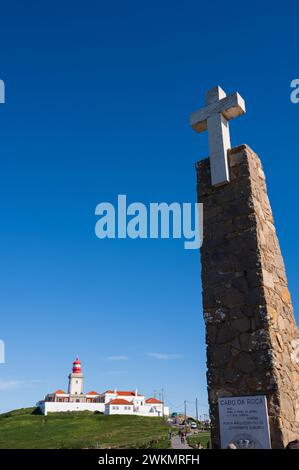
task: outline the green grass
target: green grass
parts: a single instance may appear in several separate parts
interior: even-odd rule
[[[211,439],[210,433],[208,432],[203,432],[187,437],[188,443],[192,448],[198,448],[198,444],[201,444],[203,448],[207,448],[207,444]]]
[[[136,416],[123,416],[117,415],[107,416],[100,414],[94,414],[90,412],[64,413],[54,413],[47,416],[35,414],[35,408],[30,408],[11,411],[0,415],[0,449],[46,449],[69,448],[169,448],[168,429],[161,418],[156,418]]]

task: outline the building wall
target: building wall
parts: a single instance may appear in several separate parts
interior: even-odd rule
[[[36,404],[41,410],[42,413],[46,415],[50,412],[61,412],[84,411],[89,411],[93,412],[98,411],[107,414],[131,414],[143,416],[154,416],[152,417],[162,416],[163,412],[162,408],[162,404],[149,405],[137,406],[128,405],[129,409],[124,410],[122,405],[114,405],[119,407],[116,409],[111,409],[113,405],[111,406],[106,405],[103,403],[86,403],[64,402],[47,402],[41,401]],[[164,415],[167,416],[169,415],[169,408],[164,405]],[[150,412],[151,408],[155,410],[154,412]]]
[[[123,399],[127,400],[128,401],[132,401],[135,405],[135,403],[139,405],[140,404],[145,402],[145,396],[137,395],[138,396],[131,395],[133,396],[124,395],[120,395],[116,393],[104,393],[106,394],[101,394],[98,398],[99,401],[103,400],[105,404],[116,398]]]
[[[123,415],[130,415],[134,414],[133,410],[133,406],[128,405],[122,406],[124,405],[106,405],[105,408],[105,414],[114,415],[114,414]]]
[[[155,405],[146,404],[146,405],[135,407],[136,413],[137,414],[143,416],[163,416],[163,408],[162,404],[153,404]],[[165,406],[164,407],[164,416],[169,416],[169,408]],[[154,412],[150,412],[151,410],[155,410]]]
[[[105,414],[127,414],[143,416],[154,417],[162,417],[163,411],[162,404],[149,405],[147,404],[139,406],[127,406],[127,410],[124,405],[113,405],[105,404]],[[164,406],[164,415],[169,417],[169,408]]]
[[[81,403],[59,402],[39,402],[38,406],[40,407],[42,413],[46,415],[52,412],[65,412],[84,411],[88,411],[95,412],[96,411],[104,413],[105,409],[105,405],[101,403]]]

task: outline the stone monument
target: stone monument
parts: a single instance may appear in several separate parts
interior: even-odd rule
[[[236,93],[228,97],[219,86],[207,93],[207,107],[191,114],[190,124],[198,133],[208,129],[210,157],[196,163],[198,202],[203,203],[203,244],[201,249],[202,271],[203,306],[206,328],[208,393],[212,431],[212,448],[220,448],[218,399],[222,397],[266,395],[272,448],[282,448],[291,440],[299,437],[299,375],[298,332],[294,318],[284,265],[276,233],[265,181],[265,177],[259,157],[246,145],[230,149],[228,120],[245,112],[244,100]]]

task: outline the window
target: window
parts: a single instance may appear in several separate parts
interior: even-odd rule
[[[80,400],[78,399],[76,399],[76,402],[80,402]]]

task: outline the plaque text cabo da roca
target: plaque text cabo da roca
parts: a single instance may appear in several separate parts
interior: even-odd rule
[[[233,444],[238,448],[263,449],[271,449],[269,425],[266,396],[223,397],[218,399],[221,446],[221,448],[227,448],[229,444]]]

